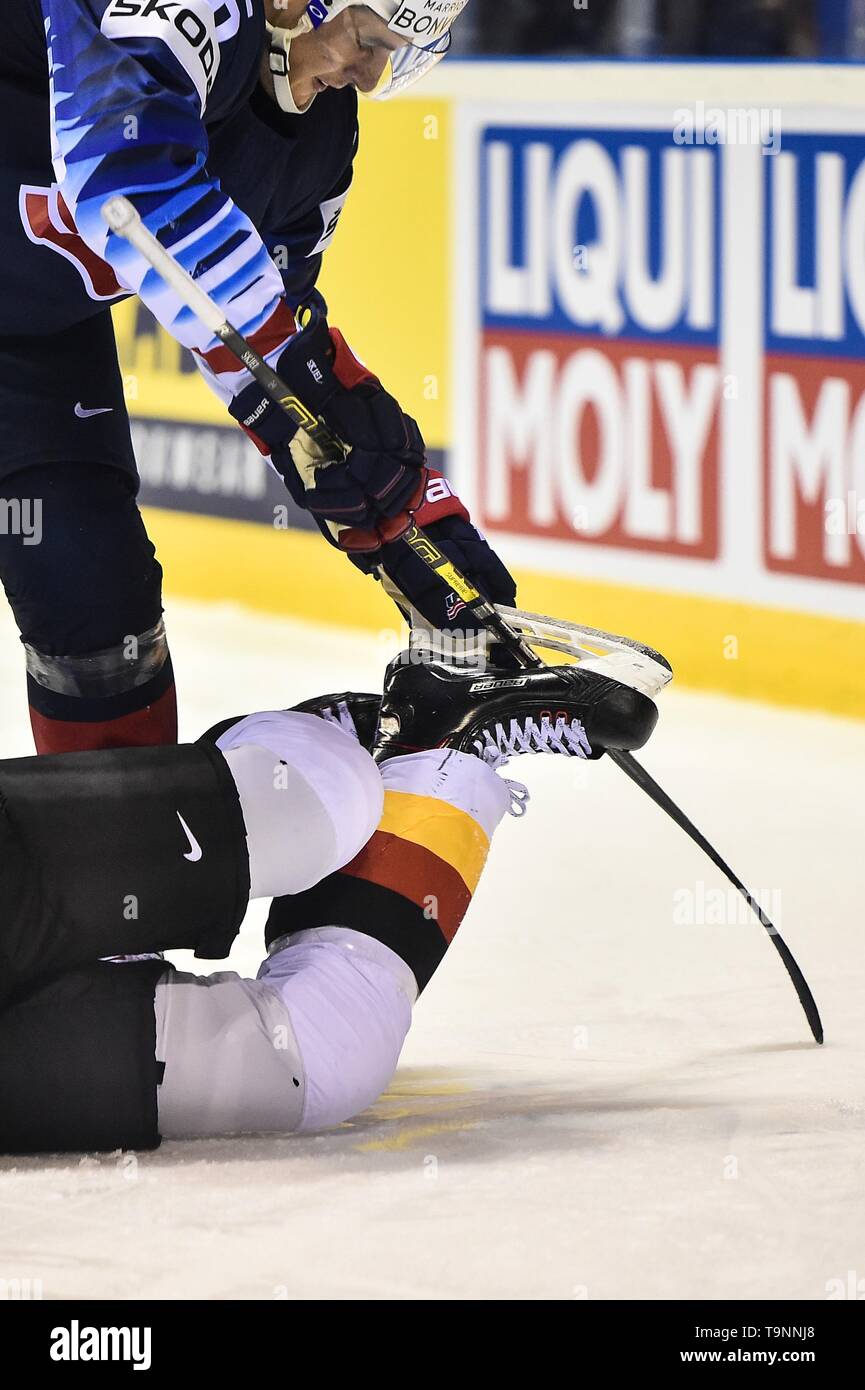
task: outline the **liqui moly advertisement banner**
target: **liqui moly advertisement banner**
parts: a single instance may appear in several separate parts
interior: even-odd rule
[[[457,486],[471,496],[480,526],[508,537],[514,560],[536,568],[865,618],[865,119],[860,130],[815,130],[808,110],[629,106],[625,102],[521,106],[512,102],[461,104],[457,129],[457,243],[460,253],[456,300],[457,408],[454,449]]]
[[[765,331],[764,551],[767,566],[774,571],[865,585],[865,139],[861,136],[790,134],[778,159],[766,163],[764,188],[767,222],[763,268]]]

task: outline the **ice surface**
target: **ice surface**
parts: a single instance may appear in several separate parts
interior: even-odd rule
[[[420,1002],[398,1074],[384,1099],[357,1120],[323,1136],[172,1143],[143,1156],[0,1160],[0,1279],[41,1279],[45,1298],[541,1297],[546,1298],[826,1298],[828,1280],[865,1280],[863,792],[865,725],[673,691],[661,696],[662,719],[643,760],[751,886],[766,891],[822,1008],[827,1044],[816,1048],[782,964],[758,925],[677,925],[685,893],[722,888],[725,882],[683,835],[611,765],[525,757],[511,768],[533,791],[529,816],[500,830],[474,904],[441,970]],[[387,652],[380,640],[219,609],[172,603],[167,615],[182,703],[182,735],[192,737],[220,717],[352,685],[376,689]],[[21,655],[10,622],[0,627],[0,753],[29,752]],[[253,971],[258,962],[262,913],[248,918],[231,967]]]

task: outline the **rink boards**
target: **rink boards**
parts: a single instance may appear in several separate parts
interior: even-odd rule
[[[865,119],[855,69],[783,65],[484,63],[444,65],[414,99],[363,107],[359,172],[323,278],[333,320],[420,422],[436,460],[444,459],[476,519],[519,573],[523,605],[627,632],[665,650],[682,682],[865,716]],[[161,509],[150,519],[171,590],[384,630],[394,625],[388,607],[313,535],[299,535],[277,484],[190,372],[179,351],[127,304],[118,311],[130,407],[135,415],[145,499]]]

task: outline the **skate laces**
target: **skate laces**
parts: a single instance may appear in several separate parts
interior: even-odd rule
[[[326,721],[337,725],[359,742],[359,737],[355,723],[347,702],[345,699],[337,701],[336,708],[332,705],[323,707],[321,713],[321,718]]]
[[[495,770],[506,764],[510,757],[525,753],[557,753],[586,759],[592,751],[583,726],[578,720],[566,721],[561,715],[553,722],[544,714],[539,722],[529,715],[522,721],[512,718],[507,729],[502,722],[497,722],[491,731],[489,727],[482,729],[482,737],[473,740],[479,756]],[[512,814],[522,815],[529,795],[521,783],[507,784],[526,793],[521,802],[522,810],[512,810]]]
[[[518,818],[526,813],[530,799],[530,793],[526,785],[505,777],[503,780],[508,790],[511,800],[509,815]]]
[[[519,817],[525,814],[530,800],[529,790],[524,784],[508,778],[501,778],[509,793],[510,801],[508,812],[511,816]],[[474,742],[477,755],[492,771],[497,771],[508,763],[508,754],[502,753],[490,737],[486,747],[481,740],[477,738]],[[488,730],[483,732],[488,735]]]
[[[529,715],[522,721],[512,718],[507,730],[502,722],[497,722],[491,731],[489,727],[482,729],[482,736],[474,740],[474,745],[480,758],[495,771],[506,765],[511,757],[525,753],[557,753],[586,759],[592,751],[582,724],[577,720],[567,721],[560,715],[554,723],[545,714],[539,722]],[[504,778],[511,798],[510,815],[519,817],[525,814],[530,798],[530,793],[523,783]]]

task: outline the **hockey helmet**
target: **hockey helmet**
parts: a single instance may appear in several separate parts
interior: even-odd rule
[[[408,40],[408,44],[392,51],[376,89],[368,94],[375,100],[385,100],[404,91],[421,78],[447,54],[451,46],[453,25],[469,0],[309,0],[302,20],[290,30],[278,30],[268,25],[272,36],[271,65],[277,84],[277,97],[284,109],[295,111],[288,78],[288,53],[291,39],[306,30],[315,29],[334,19],[351,5],[363,4],[386,22],[391,32]]]

